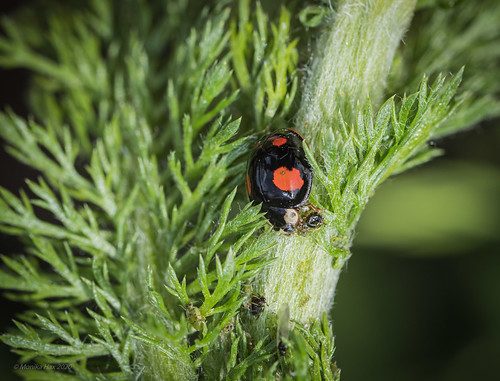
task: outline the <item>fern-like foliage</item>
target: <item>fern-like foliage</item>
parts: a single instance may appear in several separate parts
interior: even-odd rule
[[[370,103],[363,110],[359,110],[355,125],[351,126],[341,118],[339,126],[329,127],[319,143],[323,148],[316,162],[313,152],[305,145],[321,187],[314,195],[316,203],[325,209],[332,211],[341,236],[350,236],[361,213],[370,197],[381,182],[389,176],[403,171],[427,161],[440,154],[440,150],[428,144],[458,104],[451,102],[462,79],[462,70],[447,82],[440,76],[430,88],[424,76],[418,91],[396,102],[393,97],[389,98],[374,116]]]
[[[312,300],[326,290],[299,289],[319,271],[329,274],[332,288],[349,253],[355,225],[370,196],[384,179],[435,157],[440,151],[428,145],[428,140],[466,126],[452,120],[459,106],[472,104],[453,99],[462,77],[462,70],[447,80],[439,76],[430,87],[425,76],[417,89],[407,80],[397,88],[412,88],[412,95],[390,96],[378,109],[366,98],[343,103],[360,106],[355,118],[334,111],[308,136],[304,147],[317,176],[310,200],[323,211],[325,226],[305,236],[286,237],[272,230],[257,206],[248,202],[243,185],[247,157],[260,133],[293,124],[309,105],[303,100],[320,99],[304,91],[302,105],[298,99],[301,81],[309,81],[321,67],[314,59],[329,60],[329,55],[315,54],[308,71],[300,70],[299,59],[312,50],[307,40],[321,24],[326,34],[349,1],[339,1],[333,10],[324,4],[284,4],[280,7],[248,0],[213,2],[178,0],[117,3],[93,0],[82,6],[40,4],[2,21],[4,36],[0,37],[0,64],[5,67],[22,67],[31,70],[29,94],[30,117],[24,118],[7,109],[0,114],[0,133],[11,156],[38,171],[38,179],[30,179],[18,194],[0,187],[0,230],[24,240],[24,252],[2,258],[0,285],[6,296],[28,307],[0,338],[18,354],[20,364],[41,366],[22,369],[17,373],[26,379],[40,380],[151,379],[165,380],[218,379],[295,379],[338,380],[341,374],[334,361],[334,338],[326,313],[330,300]],[[328,271],[306,257],[326,252],[322,260]],[[287,291],[295,296],[280,303],[277,296],[294,281]],[[283,265],[284,258],[295,259],[296,271]],[[383,84],[383,77],[371,82]]]
[[[36,181],[28,181],[28,193],[22,190],[19,197],[2,188],[0,222],[4,232],[26,237],[29,251],[15,258],[3,257],[5,266],[0,275],[0,284],[15,300],[27,303],[31,307],[16,324],[20,332],[2,336],[4,342],[18,349],[22,362],[65,363],[71,365],[61,377],[129,379],[134,374],[160,379],[191,379],[224,335],[233,335],[230,325],[244,332],[237,316],[247,298],[241,287],[271,260],[265,255],[273,244],[272,234],[255,239],[254,232],[265,224],[257,206],[234,201],[246,166],[244,155],[248,150],[249,138],[236,137],[241,122],[226,111],[237,106],[239,87],[250,97],[262,100],[250,115],[253,119],[268,123],[280,108],[285,113],[293,98],[285,86],[296,63],[294,44],[287,44],[290,14],[282,9],[280,24],[272,25],[260,6],[256,12],[261,34],[257,40],[249,28],[249,4],[241,2],[239,22],[235,15],[229,26],[230,9],[204,9],[196,22],[202,29],[173,29],[173,9],[179,18],[188,16],[188,2],[169,3],[160,11],[162,23],[155,23],[159,16],[145,6],[137,9],[143,17],[132,33],[123,33],[123,25],[131,22],[126,12],[114,14],[108,4],[95,1],[89,8],[76,12],[61,8],[46,11],[47,39],[36,34],[40,23],[30,24],[20,32],[10,19],[3,23],[8,36],[0,41],[2,64],[32,68],[36,80],[32,90],[33,117],[26,121],[9,111],[0,116],[1,131],[11,154],[43,175]],[[242,375],[251,364],[275,354],[275,347],[263,341],[252,350],[235,356],[219,370]],[[247,71],[248,46],[237,39],[246,40],[273,65],[253,63],[251,82],[260,77],[258,85],[231,82],[231,61],[243,53],[243,61],[235,65],[234,73]],[[22,370],[22,377],[36,379],[54,377],[55,370]],[[173,50],[173,59],[160,65],[165,48]],[[271,103],[262,102],[266,93]],[[236,31],[238,22],[245,30]],[[49,46],[53,55],[44,54]]]

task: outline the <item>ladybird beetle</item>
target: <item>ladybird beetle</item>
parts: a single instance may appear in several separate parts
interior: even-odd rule
[[[317,212],[314,223],[310,224],[310,217],[302,228],[303,222],[300,213],[300,208],[304,207],[308,200],[313,180],[313,170],[305,155],[302,145],[303,137],[293,129],[284,129],[273,133],[260,140],[255,147],[248,162],[246,181],[249,198],[256,204],[262,203],[262,210],[266,213],[266,217],[274,227],[288,234],[292,233],[297,229],[301,232],[320,226],[322,222],[322,216]]]

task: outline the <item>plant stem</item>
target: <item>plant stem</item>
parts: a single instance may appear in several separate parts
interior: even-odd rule
[[[275,249],[274,253],[276,261],[268,267],[262,276],[264,286],[261,290],[266,299],[267,305],[267,310],[277,314],[284,305],[288,305],[290,309],[290,319],[302,322],[307,322],[311,319],[317,319],[323,312],[327,312],[332,301],[340,270],[339,266],[334,266],[333,257],[315,242],[316,232],[305,236],[281,236]]]
[[[365,104],[371,101],[376,110],[383,98],[386,81],[395,53],[404,33],[408,28],[417,0],[375,0],[371,1],[341,0],[338,8],[338,12],[326,27],[316,47],[316,55],[311,64],[312,71],[307,81],[297,119],[297,126],[308,131],[308,135],[312,137],[311,143],[317,151],[321,149],[320,138],[327,127],[338,124],[339,112],[345,121],[352,123],[355,119],[357,110],[362,109]]]
[[[377,107],[382,99],[386,80],[395,52],[410,21],[416,0],[388,0],[366,1],[345,0],[340,2],[337,14],[325,28],[316,48],[316,55],[311,64],[311,73],[307,81],[297,120],[297,128],[304,130],[307,141],[314,149],[317,159],[323,159],[324,136],[332,125],[338,125],[339,112],[347,123],[353,123],[358,109],[371,101]],[[273,253],[276,259],[261,276],[258,282],[258,289],[266,298],[268,305],[267,311],[276,315],[287,304],[291,319],[305,323],[318,318],[327,311],[332,302],[340,270],[350,254],[349,249],[353,234],[351,224],[336,218],[328,218],[319,231],[303,236],[281,236]],[[343,190],[335,189],[337,193]]]

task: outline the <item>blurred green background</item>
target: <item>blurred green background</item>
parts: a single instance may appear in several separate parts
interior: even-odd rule
[[[337,350],[336,357],[344,381],[385,380],[426,380],[431,381],[500,380],[500,160],[498,120],[491,120],[471,130],[436,143],[447,151],[445,156],[402,175],[391,178],[379,188],[364,213],[359,223],[352,256],[340,278],[332,313]]]

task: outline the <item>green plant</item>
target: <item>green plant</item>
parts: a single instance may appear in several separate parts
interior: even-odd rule
[[[70,364],[63,372],[53,367],[19,372],[26,379],[132,379],[222,379],[259,378],[338,379],[341,375],[334,361],[334,341],[327,315],[341,268],[349,257],[355,226],[369,198],[384,179],[428,160],[440,153],[427,142],[499,114],[498,90],[482,72],[481,62],[471,68],[470,80],[458,91],[463,73],[460,46],[447,55],[429,54],[420,62],[398,46],[416,7],[413,0],[367,2],[339,1],[334,4],[283,4],[279,9],[243,0],[237,3],[184,1],[111,3],[96,0],[76,9],[63,5],[20,13],[16,18],[2,21],[6,36],[0,39],[0,65],[28,68],[33,72],[29,96],[31,115],[27,121],[8,110],[0,115],[0,129],[10,154],[42,174],[17,195],[1,189],[0,228],[25,240],[25,254],[5,258],[0,283],[12,299],[26,303],[30,308],[16,319],[17,332],[2,335],[2,340],[16,350],[22,363]],[[304,146],[316,175],[311,201],[324,210],[325,226],[307,235],[285,236],[270,229],[257,206],[250,205],[242,189],[247,156],[259,132],[291,124],[304,133],[309,144]],[[459,39],[440,29],[444,21],[454,24],[457,12],[464,27],[459,38],[498,35],[493,23],[483,26],[486,13],[473,9],[467,14],[458,8],[430,19],[428,38]],[[252,314],[250,306],[255,295],[267,300],[259,317]],[[489,52],[490,40],[484,40],[484,51],[498,62],[499,52]],[[419,40],[410,33],[406,44],[418,51]],[[301,57],[310,62],[305,77],[298,67]],[[434,75],[441,70],[455,70],[450,79]],[[318,38],[312,53],[306,42],[309,38]],[[430,67],[431,86],[423,73]],[[39,218],[40,211],[50,214],[50,218]],[[489,75],[499,76],[496,66]]]

